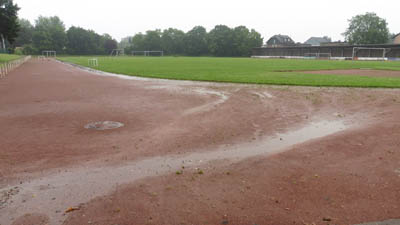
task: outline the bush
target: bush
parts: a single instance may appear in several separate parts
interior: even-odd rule
[[[32,44],[27,44],[29,45],[24,45],[22,48],[22,53],[25,55],[34,55],[38,53],[38,51],[34,46],[33,48]]]
[[[21,47],[16,47],[14,51],[14,54],[19,55],[23,55],[23,48]]]

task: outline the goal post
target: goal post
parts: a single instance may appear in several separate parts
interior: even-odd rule
[[[42,52],[42,56],[48,58],[56,58],[56,51],[52,50],[45,50],[43,51]]]
[[[386,52],[387,54],[390,50],[390,48],[385,48],[367,47],[353,47],[352,58],[354,60],[362,59],[379,60],[385,60],[386,56]]]
[[[93,59],[88,59],[88,63],[89,67],[97,67],[98,65],[98,59],[96,58],[91,58]]]
[[[304,58],[309,59],[330,59],[331,57],[331,53],[305,53],[304,56]]]
[[[132,51],[131,54],[133,56],[145,56],[145,51]]]
[[[133,51],[131,52],[132,56],[164,56],[164,52],[162,51],[158,51],[152,50],[154,51]]]
[[[124,50],[122,49],[113,49],[110,54],[110,56],[123,56],[124,54]]]

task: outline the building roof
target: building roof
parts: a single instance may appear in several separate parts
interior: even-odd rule
[[[331,42],[331,40],[325,37],[312,37],[308,39],[304,44],[309,44],[313,46],[320,46],[322,42],[323,43]]]
[[[275,35],[270,38],[267,42],[267,44],[270,40],[275,39],[279,42],[277,43],[294,43],[294,42],[288,35],[284,35],[278,34],[279,35]]]

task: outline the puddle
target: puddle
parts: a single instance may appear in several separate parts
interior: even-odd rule
[[[204,112],[212,110],[215,107],[223,103],[229,99],[229,96],[223,92],[219,91],[209,90],[201,88],[200,89],[196,89],[193,91],[199,93],[197,94],[215,95],[219,97],[218,99],[212,102],[192,108],[189,109],[184,111],[183,114],[183,115],[187,115],[195,113]]]
[[[399,178],[400,176],[400,167],[399,169],[397,169],[394,171],[397,175],[398,173]]]
[[[264,92],[260,92],[252,91],[254,92],[250,92],[253,94],[257,96],[258,96],[258,97],[263,99],[264,98],[272,98],[276,97],[274,96],[269,93],[265,91]]]
[[[216,86],[228,86],[231,84],[227,83],[221,83],[202,81],[180,80],[169,79],[157,78],[141,76],[129,75],[119,74],[97,70],[92,68],[79,65],[68,62],[64,62],[60,61],[57,60],[56,62],[69,66],[73,68],[83,70],[83,71],[91,73],[91,74],[103,76],[114,77],[126,80],[143,81],[149,81],[153,83],[169,84],[176,85],[195,85]]]
[[[356,225],[399,225],[400,223],[400,219],[389,219],[391,220],[380,221],[374,222],[370,222],[359,224]]]
[[[153,85],[145,88],[152,89],[162,89],[164,90],[177,92],[185,94],[211,95],[217,96],[218,98],[217,100],[203,104],[204,105],[197,106],[186,110],[181,114],[186,115],[202,112],[206,112],[211,110],[215,107],[223,103],[229,99],[229,95],[222,91],[212,90],[206,88],[200,87],[185,87],[166,85]]]
[[[115,190],[118,185],[122,184],[131,183],[139,179],[151,176],[155,176],[168,173],[174,173],[184,165],[188,168],[195,167],[214,160],[228,160],[231,162],[237,162],[250,157],[261,155],[266,156],[286,150],[288,147],[308,141],[317,138],[323,137],[343,130],[347,128],[343,121],[340,120],[336,121],[324,121],[311,123],[300,129],[266,138],[259,141],[232,146],[223,146],[218,148],[214,151],[210,151],[180,155],[174,155],[154,157],[138,161],[134,161],[117,167],[79,168],[66,171],[31,181],[17,186],[19,192],[12,196],[12,200],[4,204],[4,208],[0,210],[0,224],[11,224],[13,220],[27,213],[39,213],[48,215],[50,220],[48,224],[61,224],[66,217],[62,214],[67,208],[77,206],[82,203],[88,202],[95,197],[104,195]],[[9,190],[10,186],[0,191]]]
[[[109,121],[101,121],[97,122],[93,122],[88,124],[83,127],[87,129],[98,130],[103,130],[114,129],[119,128],[124,126],[124,124],[119,122]]]

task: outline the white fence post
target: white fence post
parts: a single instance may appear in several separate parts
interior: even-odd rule
[[[6,75],[14,69],[15,69],[27,61],[32,57],[30,56],[24,56],[26,57],[22,58],[0,64],[0,78],[2,78],[6,77]]]

